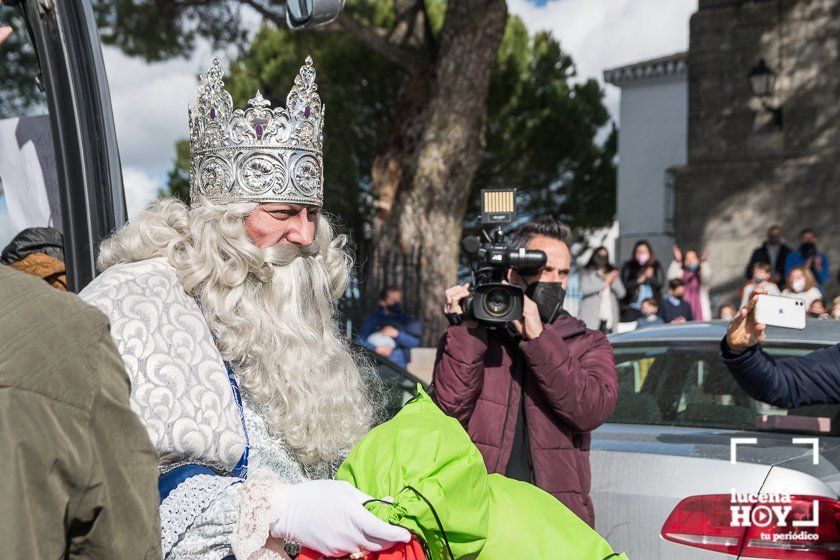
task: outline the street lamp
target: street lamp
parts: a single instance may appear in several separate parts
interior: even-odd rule
[[[782,111],[781,107],[775,107],[769,104],[769,99],[774,90],[776,81],[776,73],[768,67],[763,57],[754,68],[749,71],[748,76],[753,95],[759,98],[764,109],[772,114],[774,122],[780,129],[782,126]]]

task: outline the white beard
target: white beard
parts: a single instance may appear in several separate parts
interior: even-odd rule
[[[378,415],[370,395],[380,389],[373,376],[363,377],[346,340],[334,329],[334,301],[344,292],[351,262],[343,247],[343,237],[333,237],[329,223],[322,217],[317,225],[315,242],[308,247],[287,246],[259,249],[248,239],[241,220],[256,207],[253,203],[221,206],[203,205],[190,211],[181,203],[171,199],[159,202],[146,213],[101,244],[99,265],[103,269],[119,262],[128,262],[164,255],[175,268],[187,294],[200,299],[203,311],[222,355],[238,373],[243,396],[256,406],[274,434],[278,435],[303,464],[335,460],[369,430]]]

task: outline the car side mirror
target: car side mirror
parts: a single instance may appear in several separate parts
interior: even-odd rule
[[[287,26],[291,29],[296,30],[312,28],[323,26],[329,24],[337,18],[344,6],[345,0],[287,0],[286,16]]]

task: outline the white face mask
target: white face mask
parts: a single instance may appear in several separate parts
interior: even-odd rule
[[[803,292],[805,290],[806,282],[804,279],[796,279],[791,282],[791,286],[794,292],[799,293]]]

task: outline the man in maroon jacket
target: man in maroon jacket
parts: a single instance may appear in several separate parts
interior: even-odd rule
[[[547,264],[533,276],[510,271],[510,281],[526,289],[523,319],[501,328],[494,329],[469,321],[449,327],[439,345],[434,374],[434,398],[441,408],[462,423],[484,458],[488,471],[533,483],[556,497],[590,525],[594,527],[594,510],[588,495],[591,481],[589,460],[590,432],[603,423],[613,411],[617,395],[617,379],[611,346],[603,333],[587,329],[584,324],[561,309],[570,268],[569,228],[547,215],[523,225],[512,236],[513,247],[545,251]],[[469,294],[468,285],[450,287],[446,292],[445,313],[462,314],[461,301]]]

